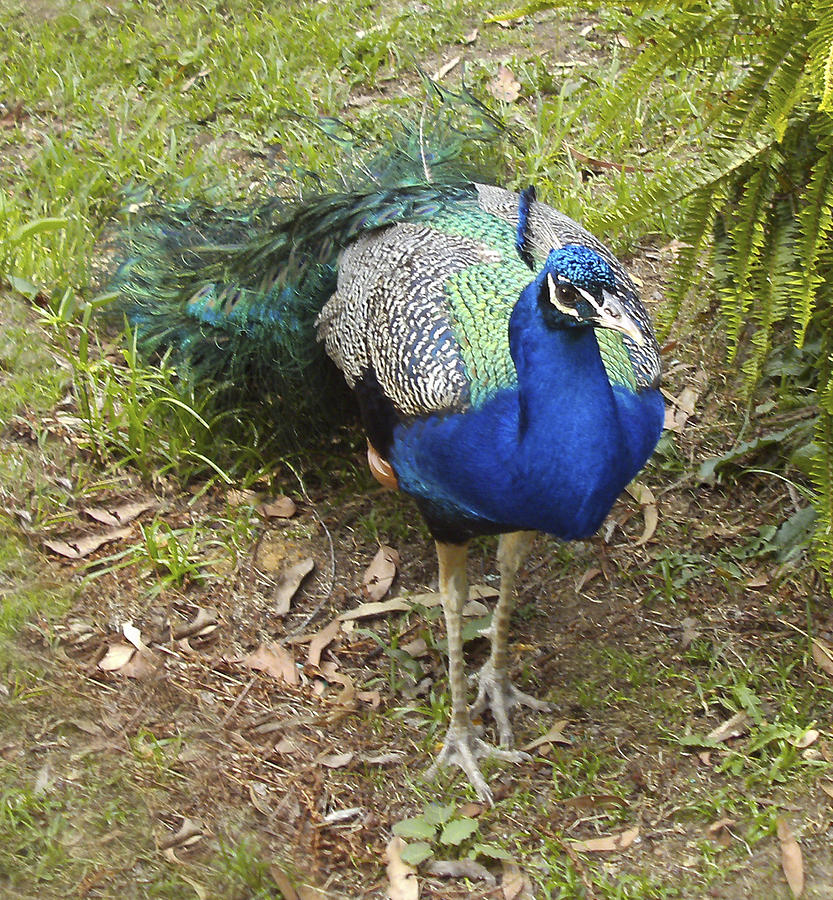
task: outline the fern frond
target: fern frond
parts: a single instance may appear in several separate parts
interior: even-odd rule
[[[826,0],[816,0],[815,11],[817,18],[816,25],[809,35],[810,47],[810,67],[813,74],[815,92],[820,97],[819,109],[826,112],[833,112],[833,6]]]
[[[703,257],[705,247],[712,230],[716,213],[725,201],[725,192],[717,185],[711,184],[696,191],[689,199],[681,232],[677,257],[667,292],[666,302],[657,312],[657,326],[661,336],[665,337],[679,314],[683,302],[692,287],[698,263]]]
[[[705,152],[699,160],[686,166],[669,170],[642,185],[640,191],[634,191],[634,195],[599,219],[600,227],[611,229],[619,228],[643,218],[661,207],[676,203],[729,177],[771,150],[777,144],[774,136],[760,136],[756,140],[728,141],[724,140],[717,134],[710,149]]]
[[[796,108],[811,101],[811,81],[806,65],[806,59],[800,55],[794,54],[785,59],[781,68],[774,74],[769,89],[769,97],[766,114],[766,122],[774,131],[779,141],[783,141],[787,130],[792,124]]]
[[[788,103],[787,98],[775,103],[774,110],[772,91],[776,90],[779,98],[794,86],[797,74],[804,68],[806,57],[806,22],[799,16],[778,24],[775,28],[770,24],[766,31],[767,40],[760,48],[760,57],[732,95],[731,105],[723,113],[721,119],[728,137],[735,138],[756,132],[765,122],[772,124],[777,121]]]
[[[822,409],[816,427],[815,441],[817,449],[811,464],[810,475],[817,492],[817,496],[814,504],[817,514],[814,542],[815,555],[821,571],[825,576],[829,586],[833,589],[833,411],[833,383],[828,383],[820,398]]]
[[[766,236],[764,227],[777,183],[775,169],[780,155],[773,151],[758,157],[753,170],[743,186],[740,197],[736,205],[728,232],[731,250],[728,257],[729,269],[728,283],[723,290],[722,308],[727,324],[727,335],[729,342],[729,360],[733,360],[737,352],[742,331],[746,326],[749,309],[756,293],[753,289],[751,275],[757,268]]]
[[[774,209],[765,227],[766,241],[761,253],[753,285],[757,300],[752,309],[752,318],[756,325],[751,338],[751,351],[742,367],[747,392],[751,392],[759,380],[762,367],[771,349],[774,326],[786,317],[789,307],[789,286],[797,270],[796,245],[796,223],[788,203],[782,200]]]
[[[662,23],[649,38],[652,42],[646,51],[642,52],[613,88],[608,91],[603,101],[595,131],[596,135],[602,134],[614,119],[631,106],[636,99],[644,95],[647,88],[659,75],[670,67],[678,68],[693,60],[723,54],[724,35],[734,33],[731,8],[724,8],[716,11],[710,16],[704,16],[695,11],[681,10],[673,17],[673,29],[666,23]]]
[[[804,192],[800,222],[801,238],[799,244],[799,255],[801,260],[802,274],[796,282],[793,303],[793,315],[796,327],[795,336],[796,346],[800,347],[803,343],[806,331],[816,306],[816,291],[823,278],[818,266],[820,253],[830,238],[833,225],[833,136],[824,139],[820,149],[824,152],[812,169],[809,183]]]

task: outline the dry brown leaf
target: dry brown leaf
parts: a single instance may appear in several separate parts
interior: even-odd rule
[[[335,699],[335,703],[339,706],[347,706],[352,708],[354,704],[356,694],[354,682],[349,675],[337,671],[338,664],[333,661],[326,661],[318,667],[323,677],[329,682],[333,682],[341,684],[343,688]]]
[[[707,376],[703,370],[699,370],[693,374],[689,384],[684,387],[680,394],[676,397],[667,392],[663,392],[672,405],[666,408],[665,428],[676,433],[682,432],[689,418],[693,416],[696,408],[696,404],[707,383]]]
[[[553,725],[545,734],[537,738],[526,745],[521,749],[528,751],[545,744],[571,744],[570,739],[564,736],[563,731],[564,727],[568,724],[566,720],[560,720]]]
[[[812,657],[817,666],[829,675],[833,677],[833,650],[824,642],[815,637],[812,642]]]
[[[433,81],[440,81],[454,69],[461,62],[462,56],[456,56],[448,62],[441,66],[433,76]]]
[[[583,153],[564,141],[563,146],[571,156],[591,171],[600,174],[606,171],[613,170],[632,173],[639,171],[649,173],[654,171],[648,167],[638,167],[626,164],[597,158]],[[637,286],[641,287],[638,278],[631,274],[631,280],[637,282]]]
[[[257,508],[258,513],[266,519],[273,518],[290,518],[296,514],[297,507],[294,501],[287,496],[282,495],[277,497],[273,500],[262,503]]]
[[[317,667],[320,662],[322,652],[333,640],[339,632],[341,625],[341,620],[337,618],[332,621],[323,629],[313,637],[309,645],[307,662],[309,665]]]
[[[400,751],[392,751],[361,758],[362,762],[368,765],[374,765],[383,766],[391,764],[401,764],[404,754]]]
[[[345,822],[363,815],[365,811],[363,807],[351,807],[334,810],[323,817],[323,822],[327,824],[333,824]]]
[[[417,638],[401,646],[400,649],[407,653],[412,657],[417,658],[425,655],[429,652],[426,641],[422,638]]]
[[[528,878],[515,863],[507,860],[502,860],[502,870],[501,889],[504,900],[532,900],[532,887]]]
[[[636,826],[621,833],[601,838],[591,839],[583,841],[571,841],[570,846],[577,850],[587,852],[615,852],[624,850],[630,847],[639,836],[639,827]]]
[[[286,735],[274,745],[275,752],[286,755],[292,755],[306,749],[302,739],[295,735]]]
[[[746,583],[746,587],[752,589],[758,589],[766,586],[770,583],[770,578],[767,574],[763,573],[752,577]]]
[[[473,602],[499,597],[499,590],[495,587],[484,584],[474,584],[469,586],[468,592],[467,605]],[[411,605],[418,604],[426,608],[431,608],[440,605],[442,601],[442,595],[438,592],[425,592],[421,593],[404,595],[402,599],[409,601]],[[477,607],[468,606],[469,610]]]
[[[125,665],[119,670],[119,674],[137,680],[146,680],[152,676],[157,672],[161,664],[153,654],[137,651]]]
[[[481,864],[471,859],[460,859],[458,860],[431,860],[426,866],[426,871],[430,874],[438,877],[453,878],[466,878],[485,881],[488,885],[492,886],[496,884],[496,877]]]
[[[98,663],[98,667],[104,671],[110,671],[137,680],[145,680],[153,675],[158,669],[160,664],[154,656],[147,649],[140,651],[132,644],[120,642],[109,647],[105,655]]]
[[[303,581],[312,571],[314,567],[314,560],[310,558],[305,558],[284,570],[279,577],[274,590],[274,611],[276,615],[281,616],[286,615],[289,611],[292,599]]]
[[[487,808],[481,803],[470,801],[461,806],[458,810],[458,815],[464,817],[475,818],[480,815]]]
[[[203,835],[203,828],[199,823],[184,816],[182,824],[177,833],[168,837],[159,843],[159,849],[164,850],[175,847],[189,846],[195,843],[201,839]]]
[[[325,891],[312,885],[307,884],[299,886],[298,895],[299,900],[331,900],[332,894]]]
[[[782,868],[794,898],[800,897],[804,889],[804,879],[802,853],[800,847],[795,839],[789,826],[785,819],[779,816],[776,820],[778,838],[780,843]]]
[[[124,642],[120,642],[109,646],[104,656],[98,663],[98,668],[104,671],[117,671],[123,668],[136,651],[135,647]]]
[[[380,601],[390,588],[396,573],[399,562],[399,553],[394,549],[382,544],[364,574],[363,579],[363,588],[368,597],[373,601]]]
[[[59,540],[43,540],[44,545],[57,554],[69,559],[80,559],[87,556],[105,544],[126,537],[133,531],[129,526],[96,535],[90,535],[69,541]]]
[[[469,45],[473,44],[476,41],[479,34],[479,30],[480,29],[476,28],[468,34],[464,36],[463,41],[464,44]]]
[[[122,632],[125,638],[138,650],[145,653],[150,653],[149,649],[142,639],[140,630],[129,621],[122,624]]]
[[[465,603],[461,611],[462,615],[466,617],[481,617],[487,615],[489,612],[489,608],[484,604],[478,600],[471,600]]]
[[[497,76],[487,85],[487,89],[494,98],[503,102],[511,103],[517,100],[520,95],[521,89],[521,85],[517,80],[512,72],[506,66],[500,65]]]
[[[639,482],[634,482],[625,489],[640,504],[644,517],[644,526],[642,535],[636,542],[637,547],[643,545],[654,535],[658,522],[658,510],[653,492],[645,485]]]
[[[401,854],[405,844],[400,837],[394,836],[388,844],[386,850],[388,886],[388,897],[392,900],[419,900],[419,883],[416,876],[416,869],[402,861]]]
[[[643,532],[639,539],[635,542],[637,546],[641,546],[647,543],[655,533],[658,523],[658,507],[654,504],[643,506],[644,522]]]
[[[247,489],[246,490],[232,489],[227,492],[226,497],[227,502],[232,506],[254,505],[257,500],[257,495],[255,491]]]
[[[609,794],[584,794],[582,795],[576,795],[559,802],[559,804],[567,808],[572,808],[582,810],[591,810],[610,805],[617,806],[624,809],[628,806],[627,802],[618,796]]]
[[[690,646],[690,644],[700,636],[700,632],[698,628],[698,619],[691,617],[686,617],[680,622],[682,629],[681,644],[684,649]]]
[[[398,611],[406,611],[411,608],[411,604],[402,598],[395,598],[387,601],[363,603],[359,606],[340,614],[339,620],[344,621],[381,615],[391,612]]]
[[[358,691],[356,694],[357,699],[370,704],[373,709],[377,709],[381,702],[381,696],[379,691],[374,690],[370,691]]]
[[[599,567],[591,567],[586,570],[578,580],[575,588],[576,592],[580,592],[586,584],[587,584],[597,576],[603,572]]]
[[[261,644],[257,649],[242,660],[243,664],[249,668],[263,672],[278,680],[282,680],[291,686],[298,686],[300,679],[291,651],[290,651],[276,643],[272,642],[268,644]]]
[[[740,711],[725,722],[713,729],[707,736],[710,741],[721,742],[741,736],[749,731],[749,715],[744,711]]]
[[[723,817],[709,825],[706,829],[708,836],[724,847],[728,847],[732,844],[733,837],[728,828],[736,824],[736,820],[727,817]]]
[[[820,785],[822,791],[829,797],[833,800],[833,782],[821,782]]]
[[[804,749],[811,746],[820,737],[820,732],[815,729],[809,729],[799,738],[791,743],[798,749]]]
[[[736,820],[727,817],[723,817],[708,826],[706,830],[709,837],[714,837],[723,829],[736,824]]]
[[[335,754],[328,754],[318,757],[317,762],[329,768],[335,769],[342,768],[350,763],[353,759],[355,755],[353,751],[346,751],[346,752]]]
[[[52,787],[54,780],[49,764],[45,763],[38,772],[33,787],[33,793],[37,795],[45,793]]]
[[[204,637],[216,630],[218,626],[218,618],[216,612],[199,607],[195,616],[190,622],[179,625],[174,629],[173,634],[175,640],[180,640],[190,637]]]
[[[143,512],[155,506],[155,502],[146,500],[128,503],[109,509],[101,507],[84,507],[83,512],[89,517],[105,525],[115,527],[126,525],[134,520]]]
[[[195,891],[199,900],[209,900],[209,892],[204,886],[184,873],[179,873],[180,877],[192,887]]]

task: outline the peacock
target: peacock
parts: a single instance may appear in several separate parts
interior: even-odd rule
[[[620,493],[646,463],[660,437],[664,410],[660,390],[660,355],[651,320],[624,268],[607,247],[568,216],[537,200],[533,186],[518,193],[489,183],[491,172],[473,174],[466,161],[495,138],[495,118],[472,97],[434,89],[439,98],[429,120],[405,126],[372,158],[353,164],[338,191],[321,190],[291,202],[272,197],[248,209],[200,202],[143,205],[122,235],[122,258],[111,285],[144,353],[167,356],[191,381],[212,381],[278,404],[282,412],[332,405],[323,372],[333,363],[354,395],[367,438],[367,463],[378,482],[413,497],[435,542],[448,647],[451,714],[445,741],[428,774],[445,765],[458,765],[483,801],[493,799],[478,762],[486,756],[516,763],[529,757],[514,748],[510,714],[518,704],[544,711],[549,705],[519,690],[509,678],[507,644],[517,574],[539,530],[568,542],[595,534]],[[469,708],[461,631],[462,608],[467,599],[467,548],[473,537],[498,534],[499,595],[489,631],[491,653],[479,673],[477,696]],[[472,722],[490,710],[501,746],[489,744]],[[456,120],[474,114],[476,130]]]

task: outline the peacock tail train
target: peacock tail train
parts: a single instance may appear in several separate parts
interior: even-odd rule
[[[456,202],[474,196],[473,178],[489,176],[491,153],[502,133],[502,124],[468,92],[453,93],[428,82],[429,95],[418,123],[402,119],[382,147],[368,145],[344,124],[331,119],[310,123],[313,129],[340,145],[343,163],[337,190],[318,189],[297,200],[271,197],[258,203],[219,206],[205,202],[134,204],[117,239],[118,266],[108,288],[119,296],[114,309],[135,331],[140,352],[148,358],[166,357],[186,381],[225,386],[236,396],[254,396],[281,411],[289,404],[295,425],[306,411],[314,418],[332,411],[331,391],[343,389],[343,381],[328,360],[316,335],[316,319],[336,287],[339,253],[356,239],[395,223],[429,221]]]

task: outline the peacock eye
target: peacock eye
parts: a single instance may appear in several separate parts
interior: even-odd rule
[[[577,300],[577,291],[573,286],[565,284],[560,284],[556,286],[556,295],[559,305],[574,307]]]
[[[578,297],[578,292],[573,286],[565,282],[556,283],[552,275],[547,273],[547,281],[550,302],[561,314],[578,319],[579,315],[575,308]]]

